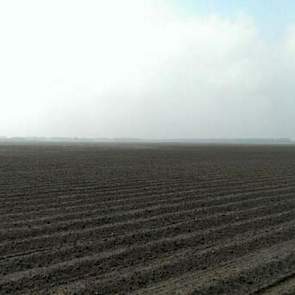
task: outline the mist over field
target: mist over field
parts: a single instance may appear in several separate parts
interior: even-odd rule
[[[9,295],[56,294],[72,295],[113,294],[152,295],[201,294],[206,295],[295,294],[295,20],[295,0],[133,0],[10,0],[0,2],[0,293]]]
[[[1,1],[0,8],[0,81],[0,136],[92,137],[173,138],[269,138],[294,137],[295,85],[293,80],[295,75],[295,22],[291,15],[293,6],[291,1],[244,2],[220,1],[210,1],[210,9],[204,10],[205,1],[132,0],[124,1],[115,0],[105,1],[26,1]]]

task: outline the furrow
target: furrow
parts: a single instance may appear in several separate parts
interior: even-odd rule
[[[247,294],[277,294],[287,294],[282,292],[286,285],[292,286],[292,284],[288,284],[288,280],[293,281],[295,269],[295,255],[294,251],[295,245],[295,240],[284,242],[259,251],[254,252],[239,259],[233,260],[217,268],[213,268],[207,271],[185,273],[184,275],[153,285],[147,288],[136,291],[131,295],[144,295],[155,294],[160,295],[177,294],[181,289],[182,294],[194,294],[205,295],[210,294],[214,295]]]
[[[106,196],[99,197],[97,189],[93,191],[94,195],[83,197],[77,193],[73,199],[67,200],[60,198],[54,201],[46,198],[41,199],[39,203],[30,205],[30,199],[22,204],[14,202],[7,204],[3,203],[3,209],[0,209],[0,215],[4,216],[5,214],[18,213],[23,214],[24,205],[27,211],[27,215],[37,211],[52,209],[55,210],[59,208],[65,208],[77,205],[82,205],[86,202],[92,201],[97,204],[102,203],[105,201],[126,201],[126,195],[128,200],[133,193],[124,194],[122,191],[117,192],[111,197],[104,197]],[[263,180],[260,181],[254,180],[244,183],[235,181],[231,183],[225,181],[222,186],[215,186],[210,182],[206,183],[206,186],[201,186],[201,184],[189,184],[188,188],[184,186],[183,188],[177,184],[169,184],[161,190],[161,188],[156,186],[152,190],[147,187],[145,187],[141,190],[134,193],[134,199],[147,196],[147,195],[182,191],[180,190],[194,189],[198,192],[204,192],[212,193],[224,190],[230,190],[233,188],[240,188],[240,190],[246,190],[260,183],[267,189],[267,185],[275,188],[279,186],[291,186],[295,182],[288,183],[284,177],[281,180],[276,178],[275,184],[271,179],[269,184]],[[31,201],[35,201],[33,197]],[[291,178],[293,181],[294,177]]]
[[[181,233],[184,234],[186,233],[191,235],[197,231],[202,231],[203,237],[208,243],[211,237],[204,238],[209,229],[209,235],[219,230],[225,230],[230,229],[235,225],[240,226],[246,225],[250,222],[256,220],[264,220],[269,217],[275,216],[282,214],[287,208],[291,208],[289,204],[275,204],[275,208],[272,209],[267,207],[253,208],[246,210],[224,214],[224,213],[209,217],[187,221],[161,226],[155,229],[150,229],[134,231],[121,235],[104,239],[98,239],[98,241],[81,243],[70,246],[59,248],[53,250],[43,251],[27,254],[23,252],[23,256],[9,257],[0,261],[1,274],[6,274],[10,272],[24,270],[24,269],[37,267],[41,265],[45,266],[51,264],[60,262],[66,259],[77,258],[86,254],[88,255],[108,249],[124,246],[129,247],[139,244],[143,244],[165,238],[173,237]]]
[[[250,198],[247,194],[242,195],[239,197],[229,196],[218,198],[214,198],[210,200],[201,202],[197,200],[188,202],[183,202],[176,204],[168,204],[161,206],[156,206],[143,209],[126,211],[121,212],[98,217],[96,218],[85,218],[85,219],[67,222],[61,222],[61,224],[55,224],[38,228],[25,228],[6,230],[0,230],[0,236],[2,240],[12,240],[21,239],[27,237],[33,238],[42,235],[50,235],[56,232],[78,230],[86,229],[90,227],[100,226],[111,223],[115,223],[124,221],[126,222],[135,219],[156,216],[160,216],[167,213],[171,213],[177,211],[182,211],[187,209],[198,208],[198,207],[207,214],[205,210],[208,208],[215,208],[219,209],[225,207],[229,210],[231,206],[235,207],[239,205],[246,206],[254,202],[258,205],[266,200],[270,201],[273,199],[281,199],[293,197],[295,193],[287,193],[287,194],[276,196],[266,196]]]
[[[147,205],[154,205],[167,202],[172,203],[178,200],[183,201],[191,199],[191,194],[197,195],[192,198],[198,200],[205,198],[225,196],[229,194],[229,190],[221,191],[223,190],[218,191],[218,194],[214,193],[208,193],[204,192],[198,193],[192,189],[187,191],[180,191],[171,193],[143,196],[145,197],[138,199],[129,199],[124,202],[111,201],[100,204],[100,208],[92,208],[97,205],[94,203],[89,203],[79,206],[66,207],[68,208],[61,207],[62,213],[57,213],[55,209],[46,210],[46,213],[38,211],[34,213],[32,219],[32,212],[19,214],[2,214],[0,217],[3,221],[0,227],[4,228],[17,226],[26,224],[26,226],[33,225],[38,225],[40,223],[48,223],[84,217],[82,215],[88,215],[86,216],[105,214],[117,210],[129,210],[137,208],[138,209],[143,208]],[[251,190],[241,192],[241,187],[230,191],[230,195],[234,195],[237,196],[243,194],[267,193],[270,194],[282,193],[286,191],[292,191],[295,186],[273,186],[272,188],[266,187],[259,187]]]
[[[81,259],[77,261],[78,265],[71,265],[68,267],[65,265],[51,266],[51,269],[47,268],[43,269],[35,269],[33,277],[29,271],[17,273],[17,285],[21,288],[28,288],[38,290],[52,288],[52,283],[57,285],[66,283],[71,288],[70,282],[79,281],[79,292],[84,291],[88,290],[89,294],[95,290],[100,290],[104,294],[121,292],[126,294],[137,289],[146,287],[151,282],[156,283],[174,277],[181,275],[189,271],[194,271],[207,269],[211,265],[218,265],[234,258],[236,259],[254,251],[266,248],[274,244],[290,240],[295,238],[294,221],[288,222],[261,230],[248,231],[208,247],[203,248],[191,248],[179,250],[180,248],[177,241],[173,250],[172,254],[168,255],[166,247],[157,247],[157,252],[152,251],[155,244],[128,249],[128,254],[124,251],[117,255],[111,256],[103,261],[95,256],[91,258],[87,257],[84,262]],[[3,277],[0,281],[0,286],[5,290],[11,287],[10,281],[14,279],[14,274]],[[91,285],[84,289],[81,280],[85,279],[87,283],[91,278]]]

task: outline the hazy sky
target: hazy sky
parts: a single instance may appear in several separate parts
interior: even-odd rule
[[[295,0],[289,0],[169,0],[58,0],[44,1],[0,0],[0,136],[55,136],[110,137],[175,138],[266,137],[295,137]]]

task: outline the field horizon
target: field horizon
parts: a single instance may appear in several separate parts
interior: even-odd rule
[[[123,137],[117,138],[107,137],[103,138],[97,137],[43,137],[36,136],[30,137],[25,137],[17,136],[13,137],[5,136],[0,136],[0,144],[8,142],[15,143],[20,143],[24,142],[33,143],[40,143],[38,142],[50,143],[52,142],[57,143],[119,143],[117,144],[124,143],[164,143],[171,144],[175,143],[192,144],[250,144],[257,145],[265,144],[269,145],[282,144],[295,144],[294,140],[290,138],[269,138],[265,137],[257,138],[253,137],[237,138],[135,138]]]

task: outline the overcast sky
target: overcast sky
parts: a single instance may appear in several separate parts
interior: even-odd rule
[[[295,137],[295,1],[291,0],[239,0],[194,0],[50,0],[14,0],[0,1],[0,136],[136,137],[147,138],[200,138]]]

